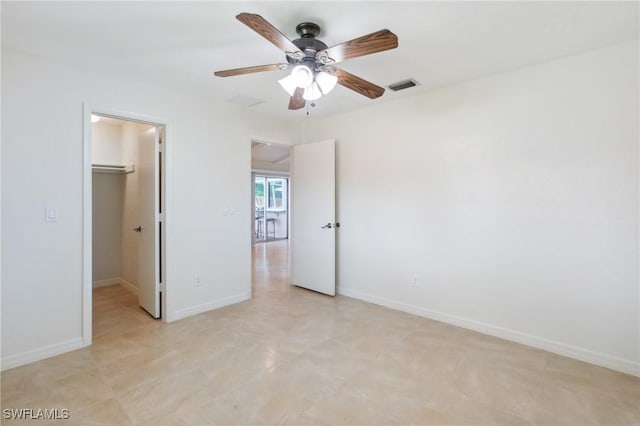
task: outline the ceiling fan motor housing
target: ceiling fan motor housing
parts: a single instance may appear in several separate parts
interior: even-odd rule
[[[296,26],[296,30],[297,34],[304,38],[313,38],[317,37],[320,33],[320,26],[314,23],[310,22],[302,22]]]
[[[317,52],[329,48],[326,44],[315,38],[320,32],[320,28],[317,24],[309,22],[304,22],[297,25],[296,31],[301,37],[291,41],[304,53],[305,57],[302,59],[298,59],[289,55],[286,56],[288,62],[292,64],[297,64],[304,63],[308,65],[312,65],[311,68],[315,69],[316,62],[315,57]]]

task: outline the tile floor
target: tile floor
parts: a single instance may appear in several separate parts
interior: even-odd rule
[[[88,348],[2,372],[2,408],[68,408],[71,419],[48,422],[39,419],[30,424],[87,425],[209,425],[220,424],[263,425],[415,425],[428,424],[483,425],[556,424],[575,425],[598,424],[640,424],[640,379],[484,335],[344,297],[327,297],[287,285],[287,241],[255,245],[254,250],[254,298],[250,301],[168,324],[154,321],[137,307],[136,298],[120,287],[97,288],[94,295],[94,344]],[[19,423],[4,420],[3,424]]]

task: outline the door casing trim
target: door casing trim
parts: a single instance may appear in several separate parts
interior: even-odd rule
[[[93,106],[83,102],[83,162],[82,213],[82,286],[82,345],[86,347],[92,343],[92,242],[92,131],[91,114],[97,114],[130,121],[135,121],[164,127],[163,154],[162,172],[161,176],[163,189],[162,208],[164,215],[161,247],[163,287],[161,302],[161,320],[165,322],[168,316],[167,301],[171,292],[170,280],[171,272],[171,229],[173,190],[172,168],[172,126],[170,120],[164,118],[131,112],[109,107]]]

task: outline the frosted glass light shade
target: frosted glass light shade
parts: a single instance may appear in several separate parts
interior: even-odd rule
[[[314,82],[314,83],[305,89],[303,96],[304,99],[308,101],[313,101],[319,99],[322,95],[322,91],[321,93],[320,88],[317,83]]]
[[[328,94],[335,86],[337,82],[338,78],[335,76],[323,71],[318,73],[316,77],[316,81],[320,88],[323,94]]]
[[[290,75],[297,87],[303,88],[307,88],[313,81],[313,73],[311,69],[305,65],[296,65],[293,69]]]
[[[291,76],[292,75],[287,75],[287,76],[277,81],[279,82],[279,83],[286,92],[291,96],[293,96],[297,86],[294,80]]]

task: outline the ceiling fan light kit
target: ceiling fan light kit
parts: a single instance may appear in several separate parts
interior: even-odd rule
[[[286,77],[279,80],[278,81],[282,88],[292,97],[294,93],[297,87],[298,87],[296,83],[290,74],[286,76]]]
[[[313,83],[314,77],[314,73],[311,68],[304,64],[300,64],[295,66],[291,72],[290,76],[293,80],[297,87],[303,88],[307,88]]]
[[[213,75],[224,77],[267,71],[287,69],[291,68],[291,74],[277,81],[290,96],[289,109],[295,110],[304,108],[306,101],[314,101],[331,92],[337,83],[373,100],[385,93],[383,88],[334,66],[335,64],[344,60],[396,48],[398,45],[397,36],[387,29],[382,30],[330,47],[316,38],[320,32],[320,28],[316,23],[304,22],[296,26],[296,31],[301,37],[292,41],[259,15],[247,13],[241,13],[235,17],[284,52],[287,63],[264,65],[218,71]]]
[[[303,97],[306,101],[313,101],[319,99],[322,95],[322,93],[317,83],[315,82],[314,82],[304,90]]]
[[[329,72],[319,72],[316,76],[316,82],[319,86],[323,94],[327,94],[332,91],[336,84],[338,80],[337,76],[327,73]]]

